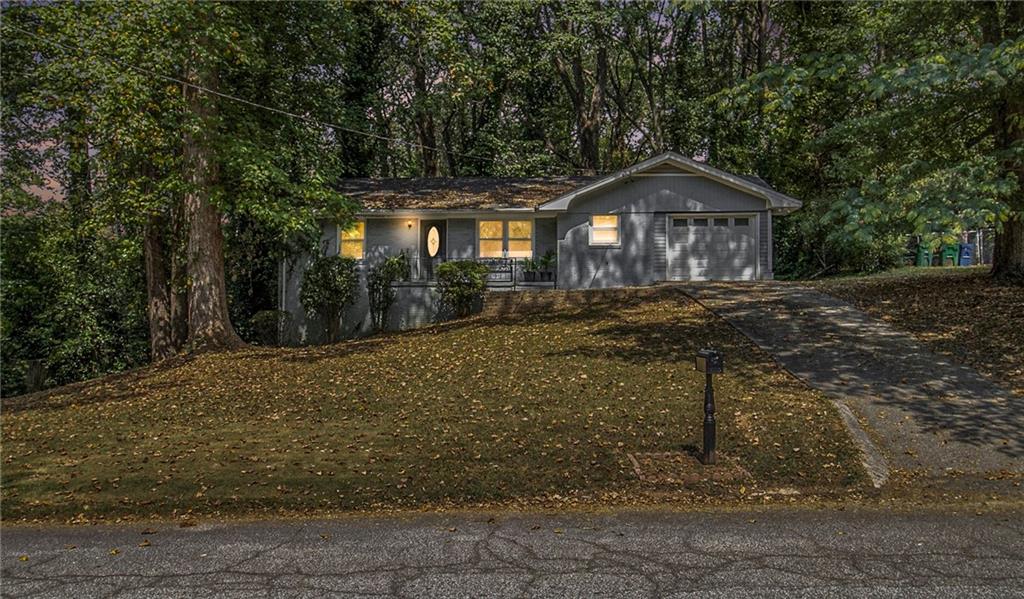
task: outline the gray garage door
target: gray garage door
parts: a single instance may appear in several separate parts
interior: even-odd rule
[[[716,216],[709,214],[692,215],[669,215],[666,246],[668,275],[669,280],[752,280],[756,278],[757,245],[755,215]]]

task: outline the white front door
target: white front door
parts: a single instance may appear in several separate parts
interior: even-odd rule
[[[675,281],[692,280],[696,281],[715,280],[753,280],[757,278],[757,214],[718,215],[709,214],[668,215],[666,249],[667,255],[668,279]]]

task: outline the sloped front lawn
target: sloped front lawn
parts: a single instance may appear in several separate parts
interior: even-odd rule
[[[856,452],[827,400],[790,377],[734,330],[672,288],[599,292],[553,292],[523,298],[548,305],[524,309],[518,296],[502,296],[484,316],[416,331],[312,349],[257,349],[199,357],[177,366],[144,370],[5,404],[3,423],[3,519],[60,520],[342,512],[352,510],[488,504],[533,505],[564,501],[591,503],[764,501],[762,491],[784,487],[828,494],[858,488],[864,480]],[[718,378],[720,451],[748,472],[750,477],[721,480],[715,477],[655,484],[638,479],[628,455],[678,451],[700,443],[702,376],[693,370],[693,352],[711,344],[726,353],[727,374]]]
[[[1003,383],[1017,394],[1024,396],[1024,286],[1002,283],[989,276],[988,267],[967,268],[906,268],[876,275],[825,280],[813,284],[820,290],[855,304],[861,309],[910,333],[928,345],[932,351],[952,357]]]

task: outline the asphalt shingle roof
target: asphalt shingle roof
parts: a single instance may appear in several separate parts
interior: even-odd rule
[[[443,178],[362,178],[340,180],[337,186],[338,191],[361,203],[364,210],[424,209],[446,209],[451,210],[517,208],[533,208],[575,188],[588,184],[600,177],[564,176],[523,178],[467,177]]]

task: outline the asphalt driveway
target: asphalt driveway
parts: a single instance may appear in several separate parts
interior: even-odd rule
[[[869,467],[876,481],[886,475],[879,468],[890,467],[927,475],[1017,473],[1024,472],[1024,401],[970,368],[933,354],[914,338],[840,300],[805,287],[782,283],[706,283],[683,285],[685,291],[773,355],[781,365],[808,384],[833,398],[847,418],[855,417],[880,456],[867,447]]]
[[[1019,513],[942,513],[842,512],[774,510],[726,513],[635,513],[604,515],[436,515],[411,518],[353,518],[330,521],[283,523],[215,524],[180,529],[172,524],[3,530],[2,589],[3,597],[328,597],[708,597],[1024,597],[1024,521]]]

